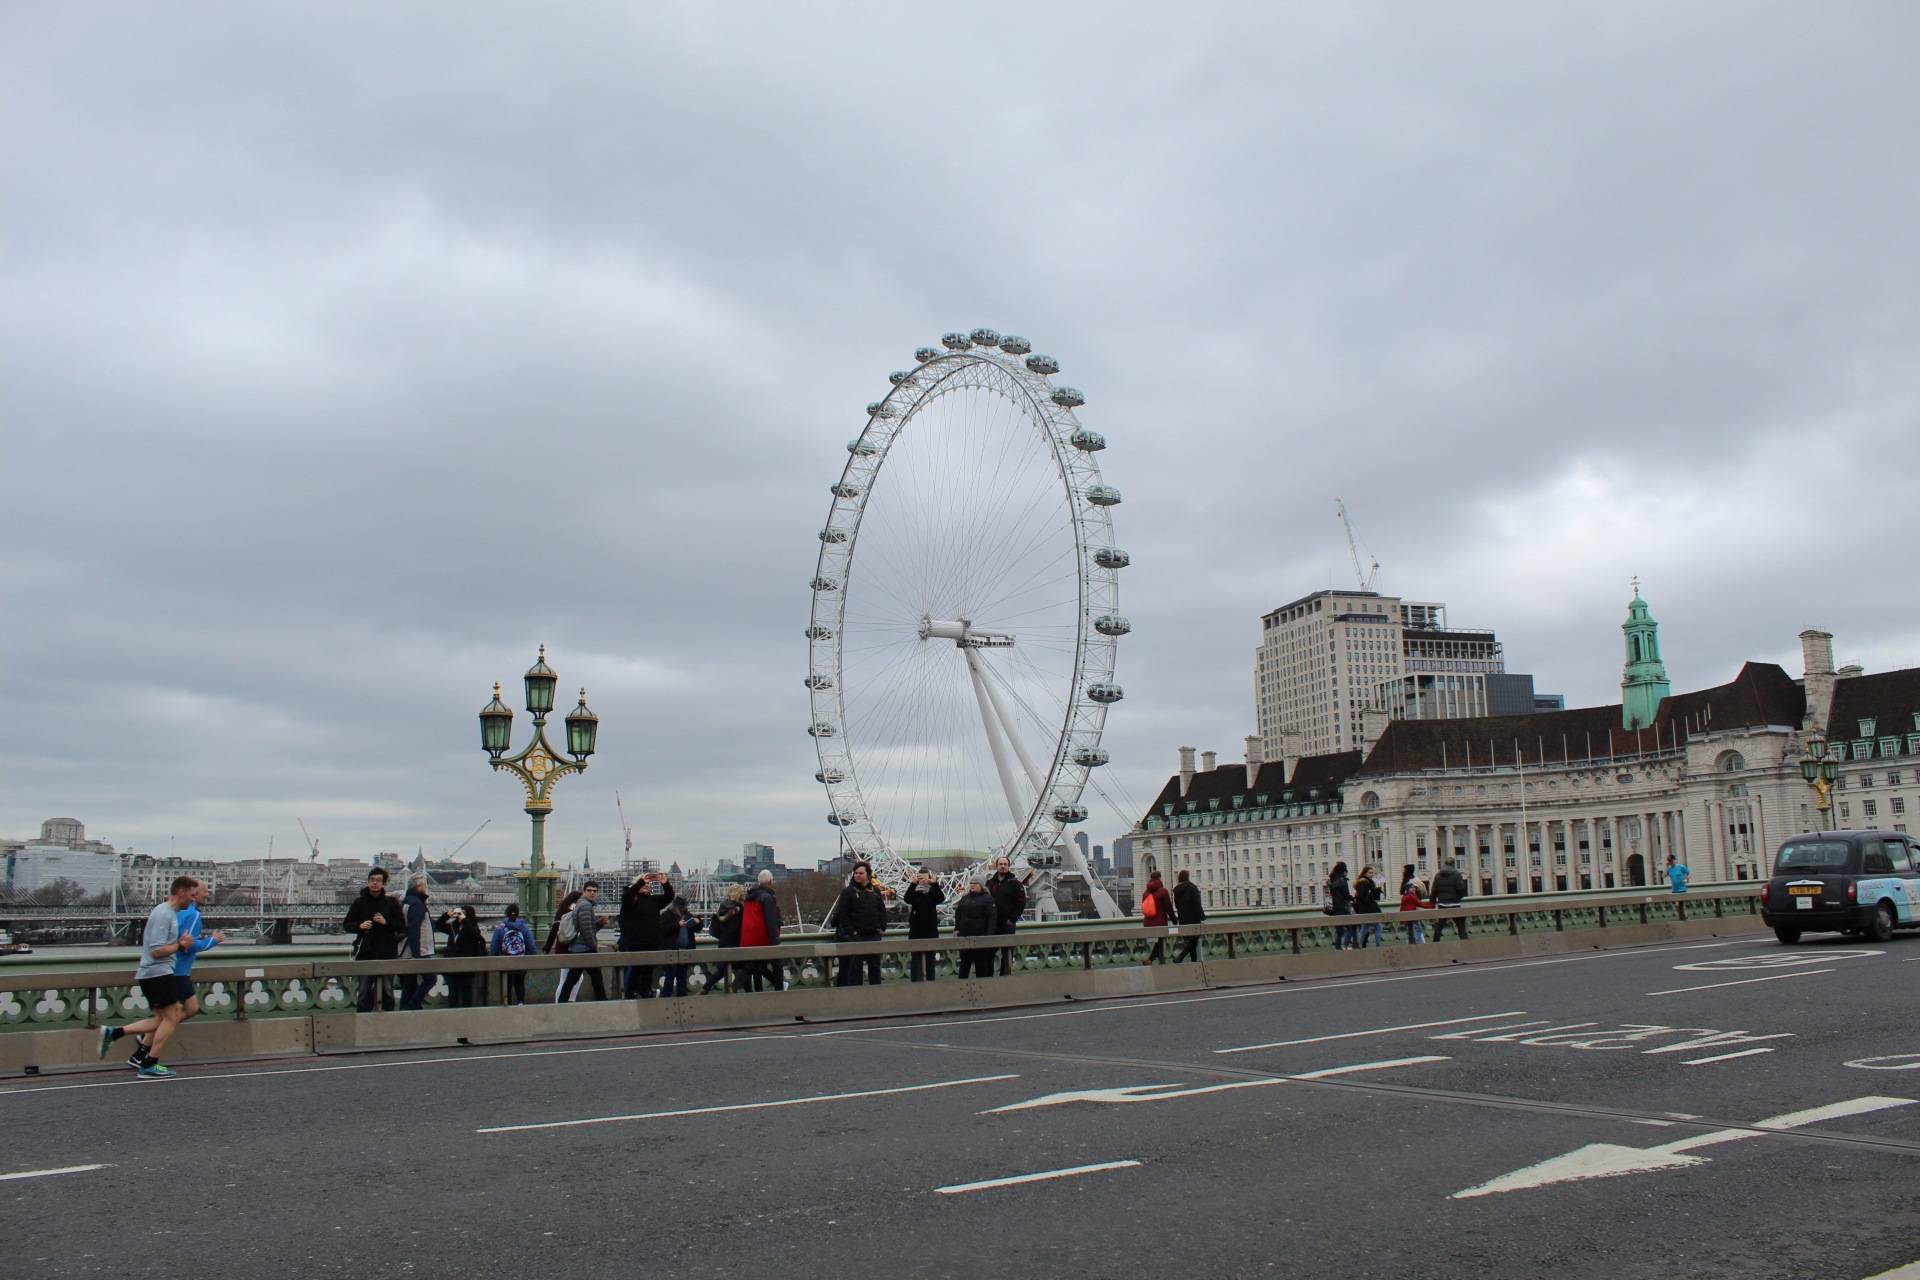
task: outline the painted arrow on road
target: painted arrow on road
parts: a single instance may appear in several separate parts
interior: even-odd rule
[[[1570,1182],[1686,1168],[1710,1163],[1709,1158],[1685,1154],[1699,1148],[1763,1136],[1770,1131],[1784,1131],[1839,1118],[1914,1104],[1914,1099],[1868,1096],[1761,1120],[1750,1127],[1713,1131],[1650,1148],[1636,1148],[1610,1144],[1594,1144],[1453,1194],[1454,1199],[1473,1198]]]
[[[1355,1073],[1450,1060],[1438,1054],[1349,1065],[1290,1075],[1191,1087],[1179,1082],[1059,1092],[986,1111],[980,1114],[999,1114],[1076,1103],[1097,1103],[1120,1104],[1155,1102],[1249,1088],[1323,1080]]]

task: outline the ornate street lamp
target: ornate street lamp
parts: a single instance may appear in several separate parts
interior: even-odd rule
[[[509,757],[513,712],[500,701],[501,685],[495,683],[493,700],[479,711],[482,745],[496,770],[509,770],[520,780],[526,795],[525,811],[532,821],[531,857],[527,867],[517,872],[521,912],[539,929],[553,917],[559,873],[547,866],[544,854],[544,823],[552,808],[552,789],[563,776],[584,771],[596,745],[598,718],[587,706],[583,687],[578,705],[566,716],[567,750],[564,756],[547,740],[544,723],[553,709],[558,676],[546,663],[543,644],[535,664],[524,674],[525,700],[535,728],[532,741],[520,752]]]
[[[1802,777],[1816,793],[1816,807],[1823,816],[1823,830],[1830,816],[1832,805],[1832,792],[1838,772],[1837,756],[1829,754],[1829,743],[1823,739],[1814,738],[1807,741],[1801,767]]]

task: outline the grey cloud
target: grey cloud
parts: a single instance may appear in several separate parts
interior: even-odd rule
[[[1145,799],[1181,740],[1234,753],[1250,719],[1249,659],[1261,611],[1347,575],[1331,497],[1348,496],[1393,590],[1451,601],[1457,621],[1500,626],[1513,664],[1584,700],[1609,696],[1626,577],[1645,574],[1679,680],[1712,683],[1818,620],[1888,661],[1912,660],[1920,607],[1843,534],[1849,476],[1899,510],[1917,453],[1915,175],[1905,156],[1917,98],[1904,62],[1920,24],[1905,6],[1328,7],[1256,13],[1242,6],[645,10],[453,8],[16,14],[0,66],[0,159],[15,178],[0,223],[5,505],[5,832],[70,809],[122,845],[166,838],[237,857],[324,815],[328,851],[447,846],[492,815],[481,851],[504,861],[523,841],[512,786],[482,769],[471,720],[494,678],[514,682],[540,639],[606,718],[603,756],[562,791],[552,847],[615,846],[611,790],[626,796],[642,846],[706,860],[763,838],[801,861],[831,850],[805,725],[801,625],[826,488],[884,375],[944,329],[985,323],[1030,334],[1089,394],[1127,547],[1125,701],[1110,722],[1116,788]],[[1763,496],[1788,523],[1819,515],[1836,540],[1756,539],[1743,508]],[[1578,510],[1530,501],[1586,469],[1610,479]],[[1510,507],[1534,523],[1499,538],[1488,522]],[[1528,561],[1528,544],[1566,548],[1551,566]],[[1660,510],[1697,515],[1664,541]]]

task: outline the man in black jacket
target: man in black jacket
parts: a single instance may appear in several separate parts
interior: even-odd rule
[[[1432,888],[1433,906],[1442,911],[1460,909],[1468,892],[1467,881],[1452,859],[1447,859],[1434,879]],[[1450,918],[1442,916],[1435,920],[1433,927],[1433,941],[1438,942],[1448,924],[1453,924],[1462,940],[1469,938],[1465,917],[1455,916]]]
[[[938,908],[945,900],[944,891],[923,868],[917,872],[912,882],[905,891],[904,898],[909,914],[908,939],[933,939],[939,937]],[[932,951],[916,952],[910,954],[910,975],[913,982],[936,980],[935,963],[938,953]]]
[[[1012,872],[1009,858],[1002,856],[995,860],[993,873],[987,880],[986,887],[994,902],[996,910],[996,933],[1010,935],[1017,933],[1017,925],[1027,906],[1027,896],[1024,883]],[[1000,952],[1000,973],[1004,976],[1010,974],[1013,950],[1009,946]]]
[[[1186,959],[1198,961],[1200,938],[1197,930],[1190,933],[1185,931],[1188,926],[1197,926],[1206,918],[1201,891],[1191,882],[1188,870],[1180,870],[1177,875],[1177,882],[1172,894],[1175,916],[1182,929],[1181,943],[1173,958],[1174,964]]]
[[[664,934],[662,913],[673,903],[674,889],[663,872],[649,872],[636,879],[622,894],[618,920],[619,930],[618,946],[621,951],[653,951],[661,948]],[[628,998],[652,998],[655,994],[654,965],[627,967],[622,993]]]
[[[387,871],[376,867],[369,872],[365,888],[349,907],[342,928],[356,939],[353,957],[356,961],[396,960],[403,929],[403,911],[398,901],[387,893]],[[373,1012],[377,993],[379,1007],[383,1012],[394,1009],[389,979],[382,977],[363,977],[356,1006],[358,1012]]]
[[[955,936],[964,938],[989,936],[997,931],[997,908],[981,877],[976,873],[970,881],[968,892],[959,899],[955,908]],[[987,948],[961,950],[958,975],[962,980],[972,977],[982,978],[992,976],[993,949]]]
[[[404,926],[398,953],[400,958],[425,959],[434,955],[433,926],[428,907],[429,887],[427,876],[416,872],[410,877],[407,891],[401,901],[404,918]],[[403,1011],[420,1010],[435,981],[432,974],[402,974],[400,978],[400,995],[399,1008]],[[450,994],[453,985],[449,979]]]

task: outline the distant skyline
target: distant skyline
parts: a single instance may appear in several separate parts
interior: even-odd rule
[[[488,771],[474,718],[498,679],[512,700],[538,645],[602,717],[599,755],[559,786],[547,846],[559,862],[619,857],[618,789],[641,856],[708,864],[760,839],[797,867],[835,853],[806,723],[806,588],[845,442],[916,347],[974,325],[1027,334],[1085,392],[1130,566],[1106,779],[1117,806],[1090,797],[1089,838],[1110,847],[1191,744],[1234,760],[1254,726],[1250,666],[1263,611],[1353,576],[1333,499],[1344,496],[1388,592],[1447,602],[1455,624],[1497,628],[1510,666],[1577,705],[1617,699],[1621,621],[1639,575],[1678,691],[1725,682],[1751,657],[1797,669],[1799,629],[1831,628],[1839,660],[1876,670],[1920,664],[1920,597],[1901,578],[1906,478],[1920,472],[1920,172],[1909,162],[1920,10],[1901,5],[1127,5],[609,9],[566,2],[539,6],[16,10],[0,54],[0,161],[15,178],[0,206],[1,500],[2,835],[70,814],[117,847],[241,858],[302,852],[301,819],[331,856],[450,848],[492,818],[465,856],[517,862],[528,843],[517,785]]]

